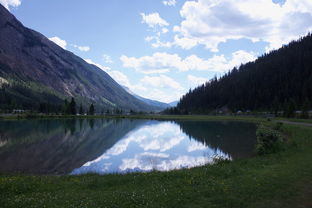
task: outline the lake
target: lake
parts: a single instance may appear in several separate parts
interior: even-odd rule
[[[48,119],[46,120],[34,120],[0,121],[0,173],[15,173],[41,175],[53,175],[97,173],[101,174],[112,173],[144,172],[153,170],[166,171],[199,166],[214,162],[214,158],[224,158],[232,160],[250,157],[254,155],[256,125],[252,123],[220,121],[168,121],[120,119]]]

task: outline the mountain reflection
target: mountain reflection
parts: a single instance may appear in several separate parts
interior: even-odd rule
[[[65,119],[63,120],[38,120],[16,121],[0,121],[0,172],[5,173],[50,174],[81,174],[93,172],[102,174],[107,173],[122,173],[136,171],[149,171],[154,170],[165,171],[183,168],[188,168],[211,163],[215,156],[229,158],[249,157],[252,153],[255,141],[255,124],[230,122],[175,121],[177,122],[141,120],[88,119],[82,120]]]
[[[74,169],[81,166],[87,162],[100,156],[106,150],[110,148],[121,138],[130,131],[144,123],[146,121],[136,120],[105,120],[101,119],[91,120],[83,120],[66,119],[62,120],[38,120],[16,121],[0,121],[0,144],[5,144],[0,147],[0,172],[5,173],[45,174],[68,174]]]

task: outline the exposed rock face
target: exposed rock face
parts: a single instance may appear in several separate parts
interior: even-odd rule
[[[105,72],[93,65],[88,64],[82,59],[70,52],[65,50],[49,40],[41,34],[25,27],[8,11],[0,4],[0,77],[10,82],[19,83],[26,85],[34,85],[38,88],[43,88],[41,93],[48,94],[52,94],[55,98],[54,100],[60,102],[66,97],[74,97],[86,104],[93,102],[100,106],[111,108],[117,107],[125,109],[129,109],[146,111],[153,110],[153,108],[128,93]],[[18,99],[24,99],[22,94],[12,93]],[[46,101],[48,101],[40,97],[32,102]],[[27,90],[33,90],[32,86]]]

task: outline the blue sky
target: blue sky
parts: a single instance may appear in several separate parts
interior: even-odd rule
[[[1,3],[5,6],[26,26],[40,32],[61,46],[81,57],[90,63],[96,64],[112,76],[117,82],[128,87],[134,92],[144,97],[166,102],[170,102],[176,100],[191,88],[203,83],[216,75],[219,76],[235,66],[254,60],[258,56],[300,37],[312,30],[312,0],[256,0],[145,0],[94,0],[90,1],[80,0],[0,0]]]

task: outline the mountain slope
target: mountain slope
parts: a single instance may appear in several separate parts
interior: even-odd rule
[[[168,103],[170,107],[176,107],[179,101],[174,101],[170,103]]]
[[[105,109],[119,108],[146,111],[155,110],[152,106],[147,105],[143,102],[128,93],[106,73],[97,67],[87,63],[82,59],[70,52],[63,49],[39,33],[25,27],[11,14],[0,4],[0,85],[1,91],[0,102],[1,108],[12,107],[33,108],[44,102],[48,102],[57,105],[63,103],[65,98],[74,97],[85,105],[95,103],[98,108]]]
[[[197,88],[191,91],[181,98],[177,108],[171,110],[171,112],[180,113],[208,113],[216,109],[224,108],[228,108],[233,111],[242,110],[261,110],[286,111],[290,109],[307,109],[311,108],[312,94],[312,35],[310,34],[305,37],[297,41],[293,41],[288,45],[264,55],[253,62],[248,63],[232,70],[219,79],[216,78]]]
[[[123,87],[128,93],[132,95],[138,99],[142,101],[148,105],[155,107],[155,109],[160,110],[158,111],[171,107],[171,105],[166,103],[161,102],[154,100],[148,99],[140,96],[131,91],[128,87],[124,86]]]

